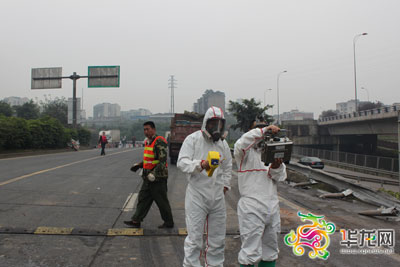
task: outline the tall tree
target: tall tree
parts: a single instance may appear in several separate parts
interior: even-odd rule
[[[378,102],[375,103],[371,102],[365,102],[361,104],[360,105],[358,109],[360,111],[369,110],[379,108],[383,106],[383,103],[378,101]]]
[[[253,98],[249,99],[245,99],[240,102],[229,101],[229,106],[228,111],[232,113],[232,114],[236,119],[237,123],[230,126],[234,129],[239,129],[244,132],[248,131],[250,124],[253,120],[257,119],[263,120],[269,123],[273,121],[272,117],[266,114],[266,111],[270,108],[272,108],[272,105],[268,105],[264,107],[260,107],[261,103],[257,101]]]
[[[67,115],[68,113],[68,107],[67,102],[65,98],[56,98],[53,100],[45,100],[47,101],[41,103],[43,110],[41,115],[44,116],[48,116],[57,119],[65,126],[67,125],[68,121]]]
[[[3,101],[0,101],[0,115],[5,115],[3,116],[9,117],[13,115],[13,108],[7,103]]]
[[[35,119],[39,118],[40,110],[38,105],[31,100],[30,101],[26,103],[21,106],[17,106],[15,107],[17,114],[18,117],[26,119]]]
[[[327,111],[323,111],[321,114],[321,117],[327,117],[336,116],[338,113],[338,111],[334,110],[325,110]]]

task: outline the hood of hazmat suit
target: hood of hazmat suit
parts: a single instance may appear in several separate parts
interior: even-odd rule
[[[224,194],[223,191],[224,187],[230,188],[230,184],[232,169],[232,159],[230,149],[226,141],[222,139],[225,123],[222,109],[215,107],[210,107],[206,112],[201,130],[195,132],[186,137],[183,143],[178,157],[177,166],[186,176],[188,183],[185,199],[185,212],[188,235],[185,240],[184,248],[185,252],[185,257],[183,266],[201,266],[199,258],[203,243],[203,235],[205,231],[207,232],[205,258],[207,262],[207,266],[223,266],[226,225],[226,214]],[[202,169],[201,162],[207,160],[208,151],[217,151],[220,155],[219,165],[211,177],[208,177],[206,170]]]

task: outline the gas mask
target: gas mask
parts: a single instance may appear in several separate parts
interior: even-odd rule
[[[211,118],[213,119],[209,119],[206,124],[206,130],[210,136],[214,143],[215,142],[216,142],[222,138],[224,133],[225,125],[225,120],[220,118]]]

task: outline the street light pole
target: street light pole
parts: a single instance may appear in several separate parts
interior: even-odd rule
[[[367,97],[369,103],[369,92],[367,88],[363,87],[360,88],[366,90],[367,93]]]
[[[268,91],[272,91],[272,89],[266,89],[264,92],[264,107],[266,107],[266,94]],[[267,112],[266,113],[267,115]]]
[[[400,192],[400,111],[398,111],[398,161],[399,167],[398,165],[399,179],[399,194]]]
[[[354,73],[355,91],[355,109],[356,113],[358,111],[357,96],[357,87],[356,70],[356,42],[360,36],[366,35],[369,33],[362,33],[354,36],[353,41],[353,46],[354,64]]]
[[[284,71],[283,71],[279,73],[278,72],[277,79],[277,113],[278,115],[277,124],[280,125],[280,118],[279,103],[279,81],[280,75],[287,72],[285,69]]]
[[[273,90],[271,89],[266,89],[264,92],[264,106],[266,106],[266,94],[267,92]]]

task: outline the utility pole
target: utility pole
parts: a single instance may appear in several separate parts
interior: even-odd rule
[[[178,80],[175,80],[174,75],[170,75],[169,84],[168,82],[169,86],[170,90],[171,88],[171,100],[170,113],[173,114],[174,112],[174,89],[178,87],[176,87],[176,81]]]
[[[400,192],[400,111],[398,111],[398,161],[399,167],[398,165],[399,179],[399,194]]]

